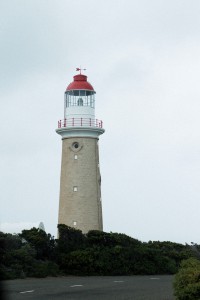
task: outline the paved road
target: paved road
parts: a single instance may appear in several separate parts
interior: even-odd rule
[[[136,300],[174,300],[172,286],[173,276],[161,275],[163,276],[118,276],[114,277],[110,276],[101,277],[97,276],[85,277],[62,277],[56,278],[34,279],[27,279],[7,281],[4,282],[4,288],[6,295],[5,300],[22,300],[26,299],[37,300],[52,300],[56,299],[79,300]]]

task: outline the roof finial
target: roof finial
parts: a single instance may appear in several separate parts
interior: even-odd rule
[[[80,71],[80,75],[81,73],[81,71],[85,71],[87,69],[83,69],[80,67],[81,68],[76,68],[76,71]]]

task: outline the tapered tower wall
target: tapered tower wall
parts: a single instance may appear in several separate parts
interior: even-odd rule
[[[62,157],[61,168],[59,212],[58,223],[67,225],[81,230],[85,233],[92,229],[95,230],[103,230],[102,219],[101,194],[101,179],[99,167],[99,159],[98,138],[92,137],[71,137],[62,139]]]

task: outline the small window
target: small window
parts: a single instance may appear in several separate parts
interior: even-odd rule
[[[74,142],[72,145],[73,148],[78,149],[79,147],[79,143],[78,142]]]
[[[75,220],[73,223],[73,226],[76,226],[77,224],[77,222]]]
[[[74,155],[74,159],[77,160],[78,158],[78,156],[76,155]]]
[[[74,186],[73,189],[74,192],[77,192],[78,191],[78,187],[76,186]]]

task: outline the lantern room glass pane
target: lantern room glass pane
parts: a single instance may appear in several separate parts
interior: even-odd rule
[[[81,91],[77,90],[74,90],[76,91],[73,91],[74,96],[79,96],[79,92]]]
[[[82,98],[79,98],[77,102],[78,106],[83,106],[84,104],[82,103],[84,103]]]
[[[80,96],[85,96],[86,92],[85,90],[80,90]]]
[[[89,106],[92,108],[96,107],[95,106],[95,93],[94,91],[80,90],[73,90],[71,91],[66,91],[65,94],[66,103],[66,107],[75,106]]]

